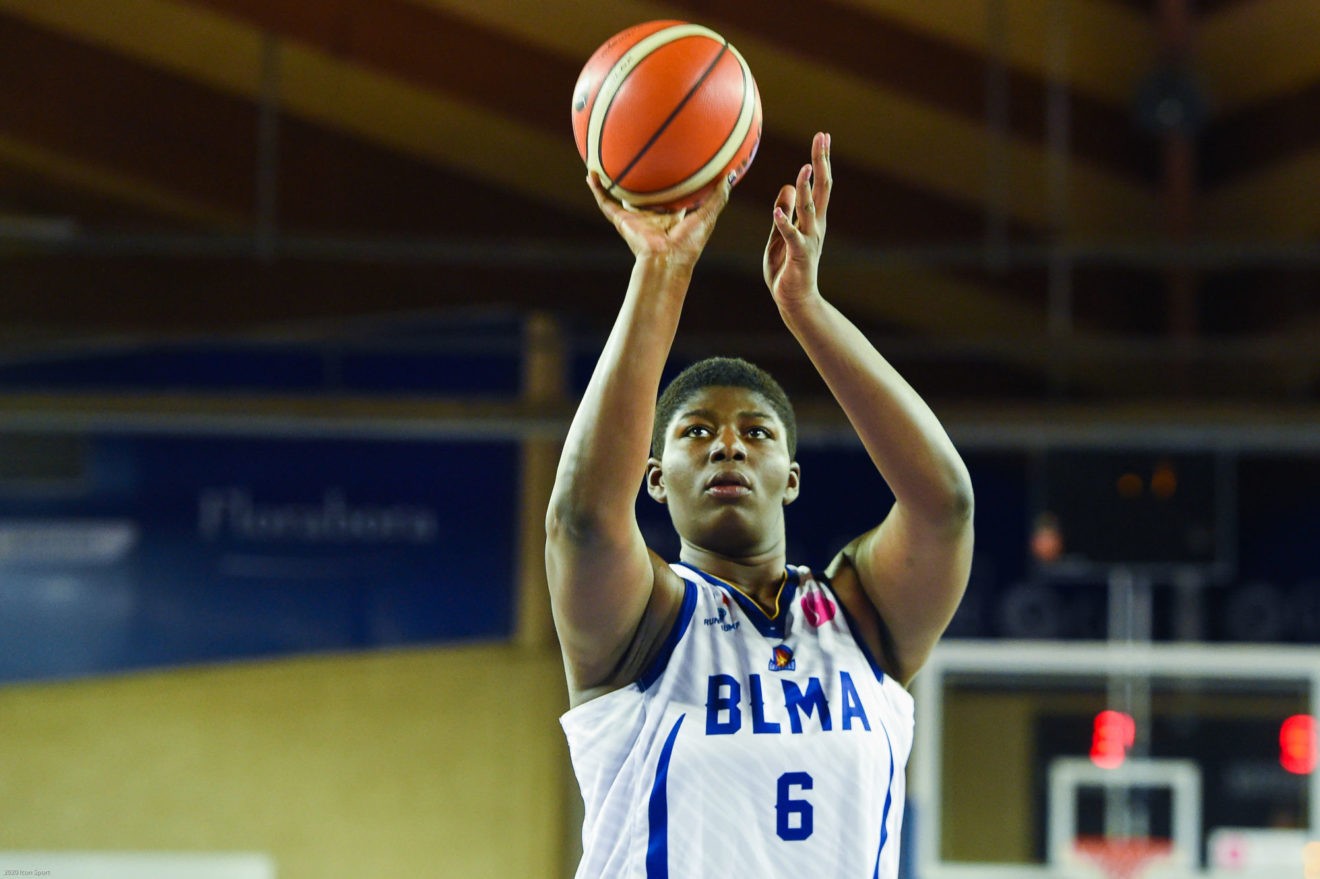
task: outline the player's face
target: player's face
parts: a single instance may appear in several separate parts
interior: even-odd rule
[[[748,389],[733,387],[712,387],[699,390],[681,405],[668,426],[662,459],[651,459],[647,477],[648,491],[654,499],[667,505],[676,529],[684,541],[730,557],[746,557],[768,551],[784,540],[783,507],[797,497],[800,471],[789,455],[785,426],[762,395]]]

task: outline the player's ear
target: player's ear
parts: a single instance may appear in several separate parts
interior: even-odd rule
[[[661,504],[666,504],[666,492],[661,464],[658,458],[652,457],[648,459],[645,481],[648,494],[657,502]]]
[[[790,504],[799,496],[801,470],[800,465],[796,462],[791,462],[783,502],[784,507]]]

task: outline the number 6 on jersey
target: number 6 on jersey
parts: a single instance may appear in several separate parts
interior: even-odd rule
[[[778,836],[787,841],[801,841],[810,837],[813,831],[813,808],[807,800],[792,798],[793,788],[810,791],[813,787],[813,777],[805,772],[787,772],[780,776],[777,783],[776,830]]]

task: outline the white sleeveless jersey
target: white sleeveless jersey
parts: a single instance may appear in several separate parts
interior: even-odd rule
[[[905,788],[904,769],[912,744],[913,706],[910,694],[882,671],[851,632],[844,610],[830,589],[806,568],[789,566],[775,616],[769,616],[735,587],[686,565],[671,566],[687,583],[681,613],[656,662],[633,684],[573,708],[561,718],[586,808],[578,879],[738,879],[742,877],[807,876],[834,879],[895,879]]]

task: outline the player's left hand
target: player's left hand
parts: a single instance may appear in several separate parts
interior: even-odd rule
[[[777,304],[781,306],[795,304],[820,294],[817,285],[819,261],[826,230],[826,216],[832,184],[830,161],[830,134],[817,133],[812,141],[811,163],[800,168],[795,184],[783,185],[775,201],[772,228],[763,259],[763,277]]]

